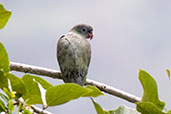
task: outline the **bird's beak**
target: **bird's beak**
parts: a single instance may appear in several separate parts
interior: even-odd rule
[[[91,34],[88,34],[88,39],[89,37],[91,41],[93,38],[93,33],[89,33]]]

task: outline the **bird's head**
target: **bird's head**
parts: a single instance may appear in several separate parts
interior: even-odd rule
[[[89,25],[83,24],[80,24],[76,25],[69,31],[74,32],[84,37],[84,38],[88,38],[92,39],[93,37],[93,28]]]

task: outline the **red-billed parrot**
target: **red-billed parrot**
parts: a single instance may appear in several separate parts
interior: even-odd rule
[[[93,38],[93,28],[89,25],[83,24],[79,24],[75,26],[67,33],[68,34],[62,36],[59,40],[57,44],[57,58],[60,68],[62,74],[62,78],[65,83],[75,83],[83,87],[86,81],[86,77],[88,70],[89,65],[91,56],[91,48],[89,43],[87,40],[88,38],[91,39]]]

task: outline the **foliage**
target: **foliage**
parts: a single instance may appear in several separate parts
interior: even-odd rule
[[[144,90],[143,95],[141,99],[141,102],[137,103],[137,110],[143,114],[150,114],[148,113],[155,114],[164,114],[164,112],[162,112],[163,109],[165,105],[165,103],[159,100],[158,95],[158,89],[157,84],[153,77],[149,74],[143,70],[140,70],[139,73],[139,79],[142,85]]]
[[[1,3],[0,5],[0,29],[2,29],[7,23],[11,15],[11,11],[7,11]]]
[[[5,72],[9,72],[9,66],[8,55],[4,47],[1,43],[0,41],[0,55],[1,53],[0,59],[1,63],[0,61],[0,70]]]
[[[168,73],[169,80],[171,80],[171,74],[169,69],[166,69],[167,75]]]
[[[121,106],[115,110],[111,110],[107,111],[102,108],[97,102],[94,101],[96,100],[91,99],[96,110],[97,114],[139,114],[137,111],[131,108],[127,107],[123,105],[124,106]]]

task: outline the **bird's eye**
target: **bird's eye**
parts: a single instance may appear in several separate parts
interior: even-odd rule
[[[83,28],[83,32],[87,31],[85,30],[87,29]]]

